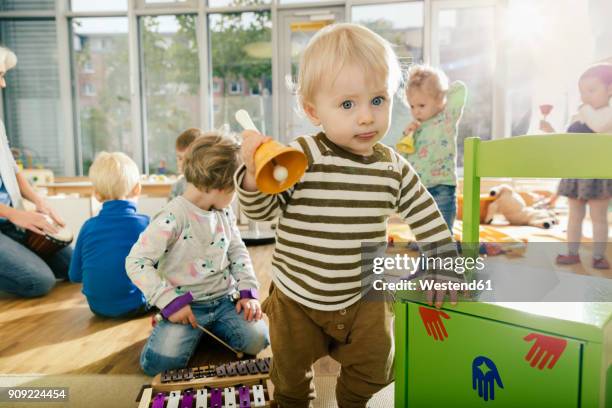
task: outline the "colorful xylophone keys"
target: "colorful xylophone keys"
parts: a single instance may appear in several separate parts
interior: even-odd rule
[[[267,407],[266,392],[265,386],[261,384],[251,385],[252,386],[241,385],[237,387],[231,386],[222,387],[201,388],[196,390],[192,389],[186,389],[182,391],[171,391],[167,393],[162,392],[156,393],[154,397],[152,388],[148,388],[144,389],[140,401],[139,408],[250,408]]]

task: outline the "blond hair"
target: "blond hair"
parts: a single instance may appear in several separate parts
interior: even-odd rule
[[[407,82],[405,95],[406,97],[411,90],[419,90],[438,100],[441,100],[445,99],[449,86],[449,80],[445,73],[441,70],[430,66],[420,65],[415,65],[408,69],[408,80]]]
[[[8,48],[0,46],[0,71],[3,67],[5,72],[12,68],[16,66],[17,62],[17,58],[15,54]]]
[[[119,152],[103,152],[99,153],[91,166],[89,170],[89,177],[93,184],[94,190],[102,201],[121,199],[128,197],[139,183],[140,176],[138,167],[132,159],[123,153]]]
[[[189,147],[184,158],[183,170],[186,181],[192,184],[200,190],[206,191],[211,189],[228,190],[234,190],[234,184],[233,177],[240,163],[238,154],[240,147],[232,137],[221,131],[212,131],[210,132],[203,132]]]
[[[197,138],[203,134],[202,130],[195,128],[189,128],[181,133],[177,138],[175,144],[175,149],[178,151],[182,151],[186,150],[193,141]]]
[[[397,91],[401,78],[401,70],[398,59],[390,44],[383,38],[366,27],[357,24],[347,23],[331,24],[317,32],[309,42],[301,57],[298,77],[297,90],[300,107],[304,107],[305,102],[312,103],[324,77],[329,78],[333,82],[345,64],[358,64],[363,68],[368,78],[377,78],[385,82],[390,96]]]

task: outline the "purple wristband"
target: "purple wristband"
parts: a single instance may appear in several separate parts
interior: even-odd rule
[[[257,289],[252,288],[248,289],[240,290],[240,299],[258,299],[258,294]]]
[[[186,305],[190,304],[193,300],[193,296],[192,296],[191,292],[187,292],[171,301],[168,305],[161,310],[161,314],[166,320],[173,314],[181,309]]]

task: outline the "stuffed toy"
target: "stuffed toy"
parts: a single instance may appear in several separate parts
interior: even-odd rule
[[[546,209],[539,209],[528,207],[520,194],[515,191],[509,185],[503,184],[490,189],[490,195],[496,198],[488,207],[485,223],[489,224],[492,222],[494,215],[498,213],[503,215],[511,225],[528,225],[547,229],[558,223],[557,217],[553,211]]]

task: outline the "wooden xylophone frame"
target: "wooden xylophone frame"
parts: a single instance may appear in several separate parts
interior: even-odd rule
[[[268,383],[271,364],[271,358],[244,360],[217,365],[212,365],[174,370],[169,370],[159,374],[154,377],[151,385],[143,386],[139,400],[139,408],[148,408],[152,406],[153,399],[160,393],[169,394],[176,391],[181,392],[188,389],[192,389],[194,393],[203,388],[213,389],[218,388],[222,390],[229,387],[234,387],[237,393],[240,386],[247,386],[250,390],[253,386],[261,385],[265,396],[265,407],[275,406],[270,398]],[[246,366],[251,374],[245,374]],[[237,403],[236,408],[240,408]]]

